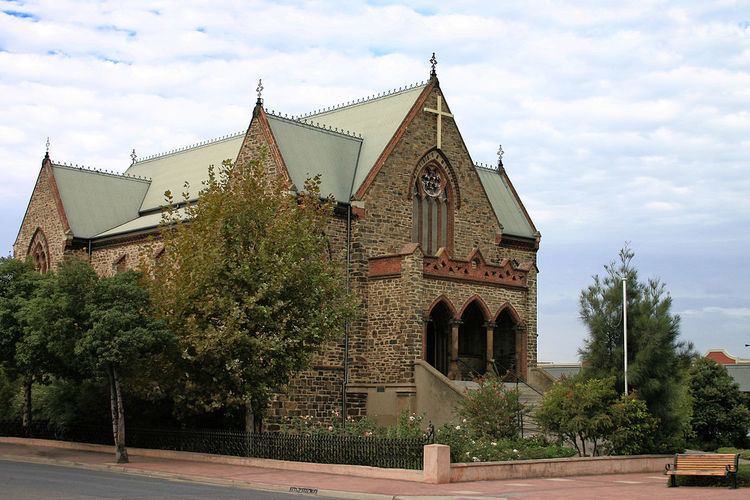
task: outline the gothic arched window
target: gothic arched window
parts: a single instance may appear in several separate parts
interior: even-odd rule
[[[420,170],[415,179],[413,190],[412,232],[412,242],[419,242],[425,255],[433,255],[442,247],[448,249],[452,248],[453,204],[451,189],[446,173],[436,163],[429,163]]]
[[[46,250],[42,244],[38,242],[34,247],[32,251],[32,256],[34,264],[36,270],[42,273],[46,273],[49,268],[49,261],[48,256]]]
[[[30,243],[28,253],[32,260],[36,270],[42,273],[46,273],[50,267],[50,263],[48,245],[46,237],[40,227],[35,232]]]

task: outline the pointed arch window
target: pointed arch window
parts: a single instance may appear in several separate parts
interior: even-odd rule
[[[35,232],[30,244],[28,254],[31,258],[36,270],[42,273],[46,273],[50,269],[49,249],[46,237],[40,227]]]
[[[412,241],[420,244],[423,251],[426,255],[434,255],[441,248],[451,249],[452,245],[453,219],[453,207],[452,192],[448,177],[442,168],[435,163],[429,163],[422,168],[416,176],[412,190],[413,209],[412,214]]]

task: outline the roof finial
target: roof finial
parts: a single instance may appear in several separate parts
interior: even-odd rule
[[[132,159],[131,165],[135,164],[137,159],[137,155],[135,149],[133,149],[130,155],[131,161]]]
[[[436,70],[437,60],[435,54],[435,52],[433,52],[431,57],[429,61],[431,64],[431,68],[430,77],[435,79],[436,75]]]
[[[498,160],[498,169],[502,169],[503,167],[503,162],[502,160],[504,155],[504,151],[501,144],[500,144],[497,152]]]
[[[49,155],[50,141],[49,137],[47,137],[45,145],[46,150],[45,153],[45,159],[49,159]]]
[[[264,88],[262,84],[262,79],[259,79],[258,84],[256,88],[257,95],[257,99],[256,104],[258,105],[262,105],[263,101],[262,96],[262,92]]]

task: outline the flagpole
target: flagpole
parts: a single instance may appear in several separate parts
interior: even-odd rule
[[[626,277],[622,277],[623,301],[623,328],[624,350],[624,392],[626,396],[628,393],[628,361],[627,338],[627,302],[626,281]]]

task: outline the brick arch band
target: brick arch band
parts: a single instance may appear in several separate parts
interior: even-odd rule
[[[435,255],[442,247],[452,252],[454,235],[454,214],[460,199],[455,173],[446,158],[441,151],[433,149],[427,152],[418,162],[410,177],[411,181],[408,191],[412,204],[411,241],[420,245],[425,255]]]
[[[454,198],[455,208],[459,209],[461,205],[461,197],[460,188],[455,170],[443,152],[435,147],[433,147],[424,154],[417,162],[410,177],[410,183],[406,191],[406,198],[410,199],[412,195],[412,189],[422,171],[428,164],[432,164],[438,167],[445,172],[452,194]]]

